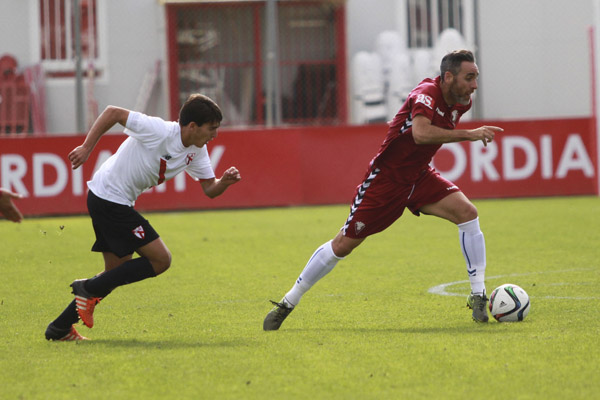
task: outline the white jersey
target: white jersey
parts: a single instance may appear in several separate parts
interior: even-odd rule
[[[210,179],[215,177],[210,161],[206,145],[200,148],[193,145],[186,147],[182,144],[179,124],[175,122],[169,122],[157,117],[152,117],[136,112],[130,112],[126,125],[125,133],[129,136],[120,146],[116,153],[105,161],[87,184],[90,190],[100,198],[116,203],[130,206],[134,205],[137,198],[145,190],[172,178],[185,169],[194,179]]]

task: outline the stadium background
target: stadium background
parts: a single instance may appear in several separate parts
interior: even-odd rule
[[[591,194],[598,194],[598,146],[596,120],[596,67],[599,1],[579,1],[576,8],[558,0],[483,2],[471,0],[194,1],[0,0],[0,97],[0,185],[27,195],[20,205],[26,215],[84,213],[84,182],[123,139],[118,127],[101,141],[92,159],[79,171],[70,171],[65,155],[78,143],[97,113],[109,103],[175,120],[182,100],[191,92],[202,92],[216,99],[226,113],[219,138],[209,148],[217,174],[232,163],[239,167],[245,179],[237,190],[214,202],[204,199],[197,185],[184,175],[140,197],[139,209],[152,210],[348,203],[354,187],[385,134],[385,121],[391,117],[407,90],[426,75],[433,76],[441,54],[457,45],[475,50],[482,74],[473,110],[463,127],[491,123],[506,127],[506,131],[487,149],[473,142],[446,146],[433,163],[473,198]]]

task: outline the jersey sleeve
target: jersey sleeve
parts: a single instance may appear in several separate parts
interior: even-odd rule
[[[132,111],[129,114],[126,124],[125,134],[143,143],[148,148],[153,148],[159,145],[170,130],[169,123],[158,117],[154,117],[148,116],[142,113]]]
[[[190,176],[196,180],[213,179],[215,175],[211,164],[206,145],[199,149],[198,154],[189,165],[185,169]]]

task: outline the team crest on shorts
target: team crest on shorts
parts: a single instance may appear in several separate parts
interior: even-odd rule
[[[140,225],[132,230],[132,233],[137,237],[140,239],[144,239],[145,237],[145,232],[142,226]]]
[[[366,225],[362,222],[358,221],[355,224],[355,230],[356,234],[358,234],[364,229]]]

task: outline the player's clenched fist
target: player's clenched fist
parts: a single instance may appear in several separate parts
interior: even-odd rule
[[[227,184],[233,184],[241,180],[241,176],[237,168],[233,166],[226,170],[220,180],[224,183]]]
[[[68,158],[72,165],[72,169],[76,169],[84,163],[88,159],[90,152],[82,146],[78,146],[68,154]]]

